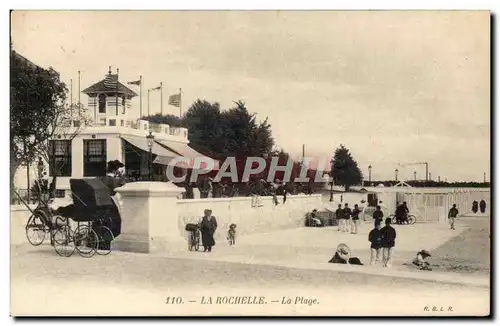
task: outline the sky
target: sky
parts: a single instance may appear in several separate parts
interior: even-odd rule
[[[416,162],[428,162],[432,179],[482,181],[484,171],[489,181],[490,159],[490,15],[484,11],[205,11],[15,11],[11,17],[11,35],[14,49],[40,66],[55,68],[67,84],[73,79],[73,99],[78,102],[78,70],[81,71],[81,90],[104,78],[110,64],[114,72],[118,67],[122,84],[143,77],[143,113],[147,111],[147,89],[164,84],[163,113],[179,114],[179,108],[167,105],[167,97],[182,88],[182,104],[184,112],[196,98],[219,103],[224,110],[233,107],[233,101],[243,100],[260,121],[269,118],[276,144],[295,157],[301,157],[303,143],[306,155],[330,159],[338,146],[343,143],[351,152],[366,178],[371,164],[373,180],[394,179],[395,169],[399,169],[399,180],[412,179],[415,170],[419,179],[425,179],[425,165],[404,165]],[[151,114],[160,113],[160,93],[152,92],[150,98]],[[139,96],[134,99],[131,115],[139,116]],[[82,104],[87,102],[86,94],[81,94]],[[140,89],[130,85],[137,93]]]

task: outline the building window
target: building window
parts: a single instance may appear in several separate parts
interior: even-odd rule
[[[100,94],[98,99],[99,105],[99,113],[106,113],[106,96],[104,94]]]
[[[120,124],[122,128],[125,124],[124,125],[124,120],[120,120],[121,121]]]
[[[99,176],[106,176],[106,140],[84,140],[84,177]]]
[[[49,175],[52,176],[55,174],[57,176],[64,176],[66,177],[71,176],[72,169],[71,171],[71,140],[51,140],[49,144]]]
[[[110,119],[109,122],[109,126],[116,126],[116,120],[114,119]]]

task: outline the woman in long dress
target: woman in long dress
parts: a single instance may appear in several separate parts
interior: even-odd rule
[[[204,214],[200,223],[200,230],[202,234],[202,244],[204,248],[204,252],[211,252],[212,247],[215,245],[214,234],[217,228],[217,222],[215,217],[211,215],[212,211],[209,209],[205,209]]]

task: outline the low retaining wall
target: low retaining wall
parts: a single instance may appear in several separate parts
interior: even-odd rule
[[[321,195],[297,195],[295,196],[288,196],[285,203],[274,204],[272,197],[259,197],[260,206],[252,207],[253,200],[252,197],[218,198],[180,200],[177,202],[179,215],[179,231],[182,235],[186,235],[184,228],[187,223],[196,223],[200,221],[205,209],[210,208],[218,223],[218,227],[215,236],[216,239],[225,239],[228,228],[231,223],[237,224],[237,231],[239,235],[265,232],[269,231],[303,226],[305,214],[321,206]]]

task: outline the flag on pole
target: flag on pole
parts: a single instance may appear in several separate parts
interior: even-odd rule
[[[176,107],[180,107],[181,96],[180,92],[179,94],[176,94],[169,96],[169,99],[168,104]]]
[[[118,75],[108,74],[105,78],[104,82],[104,86],[107,88],[112,89],[116,89],[118,86]]]
[[[141,84],[141,80],[138,80],[134,81],[128,82],[128,84],[140,86]]]
[[[161,86],[156,87],[149,90],[153,91],[156,90],[160,90],[161,88]]]

